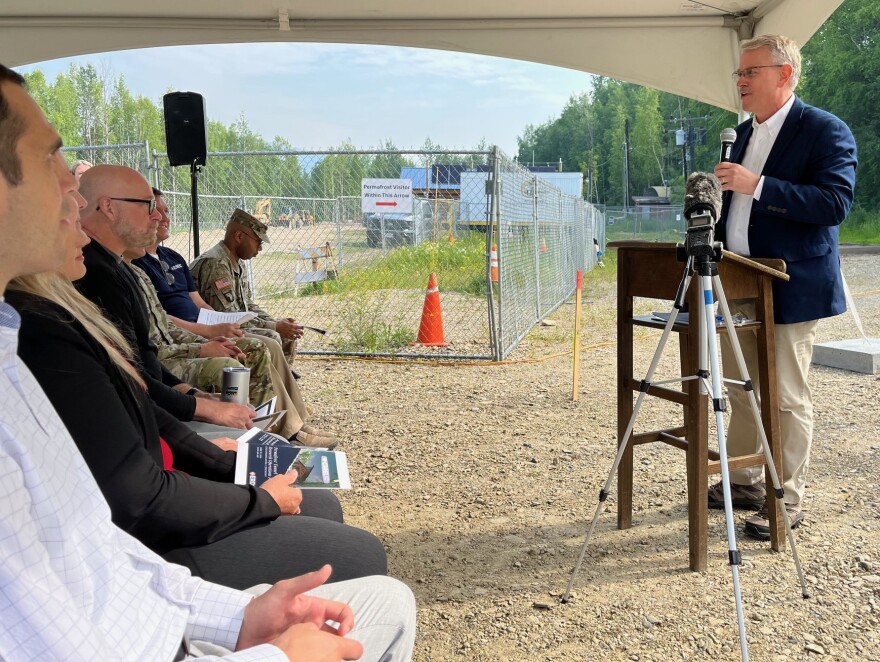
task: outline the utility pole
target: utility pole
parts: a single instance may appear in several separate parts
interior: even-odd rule
[[[710,119],[708,115],[705,116],[670,118],[670,122],[679,124],[679,128],[675,130],[676,140],[676,145],[682,147],[682,174],[685,181],[693,166],[694,160],[694,153],[693,148],[695,144],[705,144],[706,126],[697,126],[706,122]]]

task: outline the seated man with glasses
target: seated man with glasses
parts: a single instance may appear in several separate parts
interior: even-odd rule
[[[75,284],[82,294],[99,306],[137,352],[138,367],[148,387],[150,396],[158,405],[183,422],[195,421],[241,430],[249,428],[255,413],[246,406],[195,396],[194,389],[163,368],[158,358],[156,346],[150,341],[148,312],[135,277],[124,263],[122,256],[127,250],[138,249],[154,244],[160,215],[150,185],[139,172],[123,166],[99,165],[86,171],[80,180],[80,192],[89,205],[82,211],[81,224],[92,241],[82,250],[87,274]],[[230,436],[229,431],[224,429],[224,436]]]
[[[212,309],[220,311],[253,312],[258,317],[242,326],[250,332],[280,340],[286,354],[290,357],[295,349],[295,341],[302,336],[303,328],[290,318],[276,318],[254,303],[250,283],[244,276],[242,262],[254,258],[262,249],[263,243],[269,243],[266,225],[243,210],[236,209],[228,222],[224,238],[216,245],[196,258],[190,266],[195,283],[202,298]]]
[[[196,289],[183,256],[172,249],[158,244],[170,238],[170,220],[163,192],[153,188],[159,219],[156,242],[144,250],[127,252],[124,257],[131,260],[133,271],[138,278],[150,315],[150,337],[157,347],[161,364],[180,379],[202,390],[215,393],[220,391],[223,367],[247,366],[250,370],[250,402],[256,406],[274,396],[278,398],[276,408],[287,412],[275,432],[304,446],[334,447],[338,441],[334,435],[308,424],[309,410],[293,377],[280,343],[264,336],[246,335],[237,325],[224,324],[214,325],[187,324],[167,314],[165,299],[184,304],[185,315],[195,321],[200,307],[208,308],[206,303],[196,307],[189,288]]]

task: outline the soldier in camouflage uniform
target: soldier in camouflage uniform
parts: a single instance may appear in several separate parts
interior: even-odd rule
[[[297,413],[302,420],[306,421],[311,411],[303,400],[299,386],[295,381],[281,343],[269,337],[247,334],[236,324],[206,325],[194,323],[198,315],[176,306],[178,313],[183,312],[183,317],[172,317],[165,307],[166,322],[161,321],[157,305],[156,315],[157,327],[167,328],[173,338],[178,331],[188,330],[192,335],[176,339],[177,344],[196,342],[213,346],[215,353],[223,354],[214,343],[208,341],[219,336],[237,338],[243,335],[264,347],[268,353],[272,368],[269,372],[273,391],[279,394],[278,408]],[[157,243],[147,248],[144,256],[132,260],[132,264],[142,269],[152,282],[147,300],[158,300],[163,307],[162,292],[169,294],[172,286],[184,294],[185,301],[198,310],[204,303],[199,296],[197,301],[193,298],[195,286],[183,257],[169,248],[158,245],[170,237],[171,220],[168,215],[168,208],[161,190],[153,188],[160,217],[157,230]],[[304,422],[292,441],[300,445],[325,447],[334,445],[339,442],[334,435]],[[238,347],[249,353],[248,344],[240,343]],[[235,349],[230,342],[224,339],[227,348]],[[206,351],[200,348],[200,357]],[[234,353],[230,351],[229,356],[234,358]],[[168,265],[165,260],[169,261],[173,266]]]
[[[244,276],[241,261],[252,259],[259,253],[264,243],[269,243],[266,225],[243,210],[236,209],[227,225],[224,239],[216,245],[196,258],[189,266],[200,295],[207,304],[217,311],[240,312],[250,311],[257,314],[257,318],[242,325],[248,332],[271,337],[281,342],[286,355],[292,358],[295,352],[295,341],[302,335],[303,329],[291,318],[276,319],[254,303],[250,284]]]
[[[297,437],[297,444],[309,441],[303,433],[303,440],[298,437],[308,414],[297,385],[293,382],[294,392],[289,394],[284,385],[284,380],[273,367],[269,352],[260,340],[255,338],[221,339],[210,341],[170,323],[147,274],[137,266],[129,264],[143,292],[150,319],[150,338],[157,345],[159,358],[163,365],[177,377],[201,390],[211,393],[218,393],[221,389],[223,368],[228,367],[246,367],[250,369],[250,381],[249,396],[252,404],[259,405],[274,396],[278,397],[276,410],[288,410],[276,429],[271,430],[286,438]],[[220,342],[230,353],[229,357],[202,357],[202,350],[207,342]],[[328,438],[323,437],[312,444],[318,446],[329,446]]]

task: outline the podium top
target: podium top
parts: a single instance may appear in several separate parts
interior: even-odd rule
[[[790,276],[786,273],[786,265],[783,259],[772,258],[744,257],[723,248],[722,253],[722,260],[753,270],[773,279],[784,281],[790,280]],[[673,253],[677,251],[678,244],[665,242],[653,242],[641,240],[618,240],[607,243],[607,249],[620,249],[658,253]]]

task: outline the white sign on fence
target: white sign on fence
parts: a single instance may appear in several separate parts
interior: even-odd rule
[[[362,211],[377,213],[412,213],[412,179],[362,179]]]

